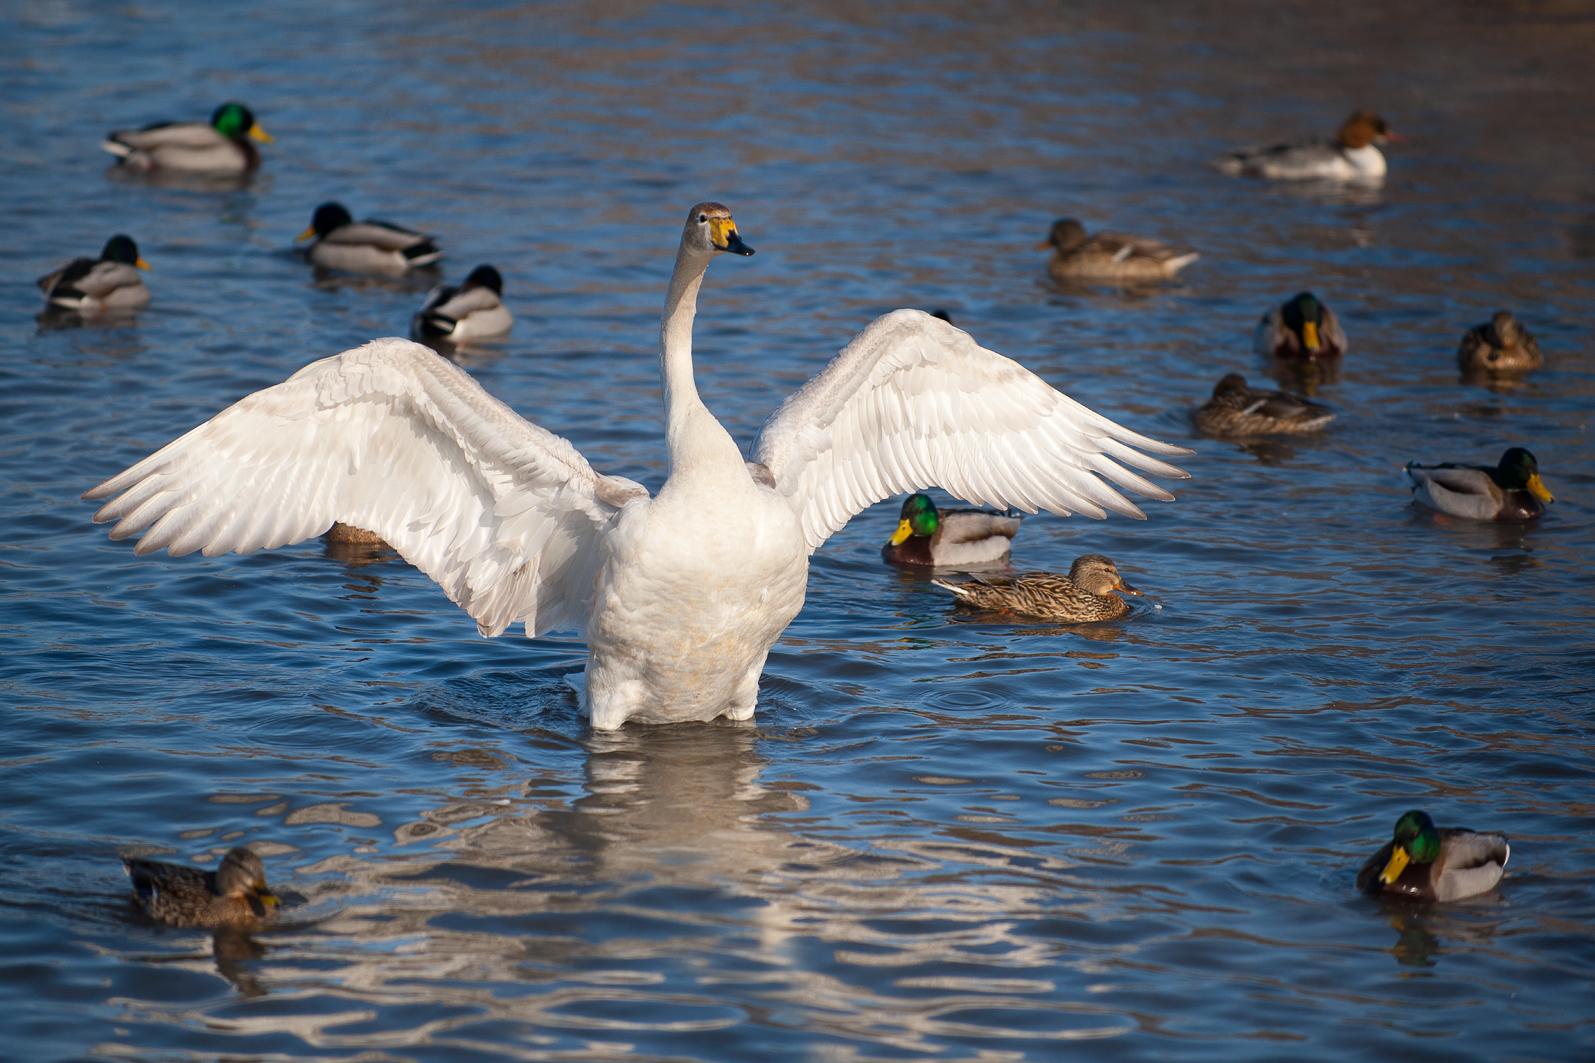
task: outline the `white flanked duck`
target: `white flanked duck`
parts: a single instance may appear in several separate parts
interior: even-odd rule
[[[1254,348],[1258,354],[1294,360],[1332,359],[1344,354],[1347,346],[1347,339],[1336,314],[1311,292],[1301,292],[1263,315],[1254,333]]]
[[[1349,116],[1332,139],[1312,139],[1245,149],[1231,153],[1215,163],[1225,173],[1281,180],[1379,181],[1387,173],[1387,161],[1378,146],[1397,138],[1383,118],[1370,110],[1358,110]]]
[[[422,308],[412,319],[411,335],[418,340],[464,345],[477,340],[501,336],[509,331],[514,319],[502,300],[503,282],[499,271],[490,264],[476,266],[460,286],[441,285],[433,289]]]
[[[1172,279],[1180,270],[1200,257],[1196,252],[1179,251],[1155,240],[1105,231],[1091,236],[1077,219],[1063,218],[1054,222],[1046,241],[1038,246],[1038,250],[1053,249],[1048,272],[1057,281],[1102,281],[1124,283],[1149,282]]]
[[[927,494],[915,493],[906,499],[901,509],[898,526],[882,549],[883,558],[890,563],[909,566],[956,567],[988,565],[1003,562],[1009,557],[1012,540],[1020,528],[1021,520],[1018,516],[982,510],[940,510]]]
[[[140,254],[135,242],[127,235],[117,234],[107,241],[98,260],[80,257],[36,281],[50,307],[70,310],[86,316],[137,310],[148,304],[150,293],[139,272],[151,268]]]
[[[153,124],[139,129],[115,131],[109,134],[101,147],[118,157],[120,166],[140,172],[158,170],[224,177],[242,174],[259,167],[260,155],[252,142],[270,143],[273,139],[258,123],[249,108],[237,102],[227,102],[216,108],[209,122],[169,122]]]
[[[1478,832],[1463,828],[1437,828],[1428,814],[1420,810],[1410,810],[1397,819],[1392,839],[1368,860],[1356,876],[1356,887],[1363,892],[1395,895],[1417,900],[1449,902],[1485,893],[1500,883],[1510,856],[1509,840],[1501,834]]]
[[[1532,520],[1540,516],[1554,497],[1539,475],[1537,461],[1532,453],[1522,447],[1513,447],[1506,450],[1495,467],[1453,464],[1421,465],[1411,461],[1404,468],[1411,480],[1414,499],[1440,512],[1474,520],[1511,522]]]
[[[752,717],[765,656],[804,601],[810,555],[858,511],[895,493],[936,485],[977,503],[1067,514],[1145,516],[1114,484],[1163,501],[1173,497],[1134,469],[1169,478],[1185,474],[1146,452],[1171,455],[1189,452],[1139,435],[1079,405],[1015,362],[977,345],[967,334],[918,310],[897,310],[876,320],[776,411],[758,436],[751,463],[698,396],[693,369],[692,330],[704,273],[716,254],[751,255],[726,207],[702,202],[688,214],[668,292],[661,331],[668,476],[655,496],[633,481],[596,472],[568,441],[518,416],[457,367],[422,345],[390,337],[311,364],[281,384],[256,392],[85,494],[105,501],[95,519],[115,522],[114,540],[141,534],[138,553],[247,552],[305,540],[340,520],[374,531],[431,578],[492,637],[519,621],[531,637],[552,629],[584,631],[589,648],[583,701],[595,729],[614,729],[626,721],[671,722]]]
[[[443,256],[432,237],[388,222],[372,219],[356,222],[344,206],[336,202],[326,202],[317,207],[308,227],[295,238],[300,241],[314,238],[306,253],[308,260],[320,268],[345,272],[394,276],[437,262]]]

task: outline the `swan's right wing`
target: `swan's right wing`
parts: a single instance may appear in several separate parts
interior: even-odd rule
[[[554,628],[583,628],[591,602],[600,538],[621,506],[647,492],[631,480],[597,474],[569,442],[527,421],[483,390],[467,373],[419,344],[390,337],[308,365],[283,383],[256,392],[84,495],[87,499],[110,498],[93,519],[116,522],[113,540],[139,535],[138,554],[166,548],[173,554],[249,552],[309,539],[339,520],[376,533],[433,580],[491,636],[522,620],[529,637]]]

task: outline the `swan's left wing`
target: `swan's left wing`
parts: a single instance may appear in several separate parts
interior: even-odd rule
[[[973,503],[1105,518],[1108,511],[1143,519],[1141,510],[1115,490],[1114,483],[1160,501],[1173,497],[1126,465],[1161,476],[1183,478],[1186,473],[1143,452],[1171,455],[1190,453],[1129,430],[1075,402],[1014,361],[977,345],[967,333],[918,310],[897,310],[874,321],[819,374],[786,401],[764,426],[755,448],[756,461],[768,467],[778,490],[792,500],[811,552],[867,505],[899,493],[936,485]]]

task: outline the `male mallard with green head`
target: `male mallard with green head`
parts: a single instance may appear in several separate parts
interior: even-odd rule
[[[1043,572],[1034,572],[1006,578],[987,579],[976,575],[970,582],[953,583],[939,578],[932,583],[953,593],[962,603],[986,610],[1013,613],[1042,620],[1065,623],[1083,623],[1116,619],[1129,613],[1129,606],[1118,594],[1140,595],[1140,591],[1126,584],[1112,561],[1103,555],[1084,555],[1074,562],[1068,575]]]
[[[1356,887],[1363,892],[1390,894],[1431,901],[1453,901],[1487,892],[1501,880],[1511,851],[1506,836],[1457,828],[1437,828],[1428,814],[1418,809],[1403,814],[1394,827],[1393,838],[1365,863],[1356,878]]]
[[[232,176],[256,169],[261,159],[252,142],[270,143],[273,139],[258,123],[249,108],[237,102],[226,102],[216,109],[209,122],[169,122],[153,124],[139,129],[115,131],[109,134],[101,147],[119,158],[119,166],[136,171],[161,170],[203,175]]]
[[[432,237],[391,223],[375,219],[356,221],[342,203],[328,202],[320,205],[314,212],[310,225],[295,238],[300,241],[315,238],[305,254],[308,260],[319,268],[355,273],[386,275],[398,275],[437,262],[443,254]]]
[[[1008,558],[1012,539],[1019,529],[1022,518],[989,511],[964,509],[940,511],[928,495],[917,492],[906,499],[900,511],[900,520],[896,530],[882,549],[884,559],[892,563],[906,565],[956,567],[1000,563]]]
[[[1409,462],[1405,469],[1413,484],[1412,490],[1415,500],[1448,515],[1484,521],[1525,521],[1539,517],[1554,497],[1541,478],[1534,455],[1524,448],[1512,447],[1505,451],[1496,467],[1453,464],[1425,465]]]
[[[176,927],[199,928],[246,925],[266,921],[274,916],[281,902],[267,885],[260,857],[246,847],[235,847],[225,854],[216,872],[186,866],[134,858],[124,859],[125,868],[132,882],[134,902],[152,918]]]
[[[83,315],[138,310],[149,303],[150,293],[139,271],[151,268],[140,254],[136,244],[128,235],[116,234],[107,241],[98,260],[80,257],[38,280],[37,285],[44,293],[48,306],[75,311]]]
[[[1218,382],[1210,399],[1195,411],[1193,419],[1200,431],[1216,437],[1236,437],[1283,434],[1301,434],[1316,431],[1328,424],[1335,416],[1328,407],[1282,391],[1252,388],[1241,374],[1229,373]]]
[[[1338,357],[1346,352],[1346,337],[1335,314],[1312,293],[1304,291],[1262,316],[1254,334],[1254,349],[1261,355],[1297,360],[1308,360]]]

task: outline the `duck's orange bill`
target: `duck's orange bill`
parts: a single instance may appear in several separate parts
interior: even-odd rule
[[[1539,475],[1535,473],[1528,478],[1526,486],[1532,496],[1544,503],[1554,502],[1554,497]]]
[[[908,539],[913,533],[911,524],[907,519],[901,520],[896,530],[890,540],[890,545],[900,545]]]
[[[1410,856],[1404,847],[1398,845],[1393,848],[1390,858],[1380,876],[1380,881],[1385,884],[1394,884],[1410,862]]]
[[[1317,324],[1307,320],[1303,325],[1302,333],[1305,346],[1309,349],[1315,350],[1321,347]]]
[[[295,237],[295,241],[300,241],[310,239],[317,235],[313,225],[308,227],[302,232]]]
[[[134,264],[137,268],[145,270],[150,270],[151,268],[150,264],[141,256],[138,256]]]
[[[251,126],[247,134],[250,138],[262,143],[274,143],[274,138],[261,127],[257,122]]]

